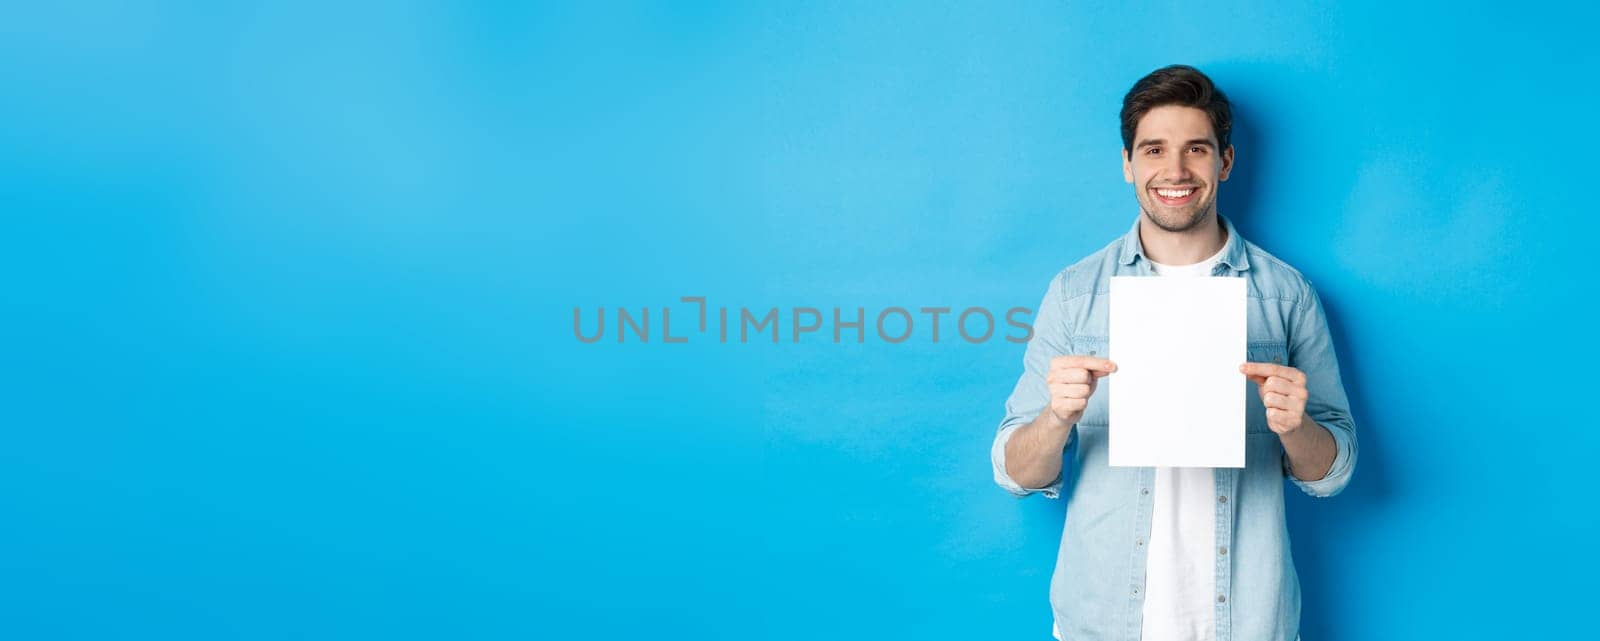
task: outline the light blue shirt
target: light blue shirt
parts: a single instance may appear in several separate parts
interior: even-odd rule
[[[1147,543],[1151,525],[1153,468],[1109,467],[1107,457],[1107,391],[1116,375],[1102,379],[1065,447],[1062,474],[1046,488],[1022,488],[1005,472],[1005,445],[1013,431],[1031,422],[1049,403],[1045,378],[1053,357],[1072,354],[1106,357],[1109,279],[1113,276],[1155,276],[1143,252],[1137,219],[1127,234],[1054,276],[1041,302],[1023,361],[1023,372],[1011,394],[991,450],[995,482],[1019,498],[1035,492],[1068,501],[1065,524],[1050,589],[1050,604],[1064,639],[1139,641]],[[1290,553],[1283,498],[1286,478],[1312,497],[1337,495],[1350,480],[1358,454],[1355,431],[1321,301],[1309,281],[1295,269],[1240,236],[1227,218],[1218,216],[1227,232],[1226,245],[1211,275],[1247,278],[1247,360],[1284,363],[1305,372],[1309,397],[1305,414],[1330,431],[1338,451],[1326,478],[1307,482],[1292,477],[1280,440],[1267,426],[1265,412],[1253,383],[1240,374],[1239,393],[1246,395],[1246,467],[1214,469],[1216,489],[1216,618],[1218,640],[1297,640],[1300,609],[1299,583]]]

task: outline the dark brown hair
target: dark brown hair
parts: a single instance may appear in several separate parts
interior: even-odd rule
[[[1227,149],[1230,143],[1232,119],[1230,102],[1224,93],[1214,85],[1210,78],[1195,68],[1187,65],[1171,65],[1156,70],[1138,80],[1124,97],[1121,112],[1121,133],[1125,151],[1130,157],[1138,123],[1146,113],[1159,106],[1176,105],[1201,109],[1209,116],[1218,144],[1218,153]]]

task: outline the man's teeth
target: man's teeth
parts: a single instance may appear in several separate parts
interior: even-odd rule
[[[1176,199],[1186,197],[1192,193],[1195,189],[1178,190],[1160,189],[1156,190],[1159,195],[1165,198],[1172,199]]]

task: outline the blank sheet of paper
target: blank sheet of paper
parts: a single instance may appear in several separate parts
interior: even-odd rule
[[[1109,463],[1116,466],[1245,467],[1245,377],[1238,368],[1247,358],[1246,279],[1234,277],[1111,277],[1109,326],[1109,357],[1118,367],[1109,378]]]

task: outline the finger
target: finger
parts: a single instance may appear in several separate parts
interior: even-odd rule
[[[1268,377],[1264,376],[1252,375],[1247,375],[1247,378],[1259,386],[1265,384]]]
[[[1303,383],[1305,379],[1304,374],[1297,369],[1289,366],[1272,363],[1248,362],[1240,366],[1240,372],[1250,376],[1277,376]]]
[[[1274,392],[1268,392],[1263,395],[1263,405],[1269,408],[1293,412],[1303,412],[1305,408],[1305,401],[1294,397],[1281,394]]]
[[[1092,386],[1088,384],[1057,384],[1050,387],[1053,396],[1059,398],[1088,398],[1092,392]]]
[[[1116,371],[1116,365],[1110,360],[1091,356],[1077,355],[1058,356],[1052,360],[1052,368],[1079,368],[1099,372],[1103,375]]]
[[[1074,413],[1081,412],[1087,407],[1087,400],[1078,398],[1057,398],[1053,403],[1054,408],[1059,411],[1069,413]]]
[[[1292,425],[1292,413],[1287,410],[1273,408],[1269,408],[1266,412],[1269,427],[1277,428]],[[1273,431],[1280,431],[1276,429]]]
[[[1268,420],[1272,423],[1291,426],[1295,424],[1295,417],[1297,413],[1293,411],[1279,408],[1268,408],[1266,412]]]
[[[1289,397],[1281,393],[1268,391],[1262,396],[1263,405],[1268,408],[1286,410],[1291,408]]]
[[[1304,386],[1280,377],[1273,376],[1268,378],[1261,388],[1267,391],[1279,393],[1288,396],[1304,399],[1307,395],[1307,391]]]
[[[1055,370],[1051,372],[1047,378],[1047,382],[1053,384],[1090,383],[1095,377],[1087,370],[1080,368],[1069,368],[1067,369]]]

